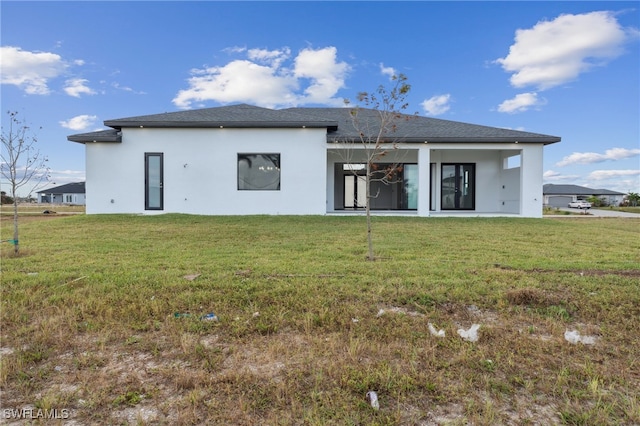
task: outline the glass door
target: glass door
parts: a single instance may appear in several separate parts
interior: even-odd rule
[[[441,185],[441,210],[475,210],[475,164],[468,163],[452,164],[442,164]]]
[[[145,153],[145,210],[163,210],[163,153]]]
[[[405,210],[417,210],[418,204],[418,164],[404,164],[403,171],[403,179],[405,199],[401,206],[401,209]]]
[[[344,175],[344,208],[349,209],[366,208],[366,176],[352,175]]]

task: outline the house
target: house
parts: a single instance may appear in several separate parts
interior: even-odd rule
[[[343,214],[361,211],[363,204],[363,144],[345,142],[359,139],[348,108],[293,108],[276,110],[241,104],[236,105],[108,120],[103,123],[112,129],[68,136],[68,140],[86,145],[87,214],[106,213],[132,213],[136,214],[179,213],[210,215],[310,215]],[[559,137],[417,116],[404,116],[389,140],[398,143],[384,159],[389,163],[402,163],[401,171],[395,183],[372,188],[378,196],[371,201],[374,213],[424,216],[451,215],[542,217],[543,146],[561,141]],[[357,115],[374,127],[377,122],[377,110],[361,109]]]
[[[559,185],[555,184],[545,184],[543,187],[544,205],[551,207],[567,207],[569,202],[583,200],[587,200],[591,197],[595,197],[601,199],[607,205],[617,206],[622,202],[625,194],[618,192],[605,189],[593,189],[576,185],[563,184]]]
[[[85,195],[85,182],[77,182],[37,191],[38,197],[38,203],[66,204],[75,205],[85,205],[86,198]]]

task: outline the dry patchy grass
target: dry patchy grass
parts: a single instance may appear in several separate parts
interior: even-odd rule
[[[584,221],[538,220],[376,218],[374,229],[382,261],[366,263],[363,218],[279,217],[223,218],[168,215],[157,217],[116,216],[72,217],[24,223],[21,241],[27,253],[14,259],[5,246],[2,252],[2,332],[0,376],[3,409],[69,409],[65,424],[304,424],[457,425],[640,424],[639,308],[638,221],[618,219]],[[563,336],[568,329],[597,338],[594,345],[569,344]],[[597,251],[574,247],[575,235],[587,235],[604,242]],[[480,323],[478,342],[463,341],[456,330]],[[369,389],[379,393],[380,411],[373,410],[364,398]],[[200,316],[215,311],[220,321],[203,321]],[[428,324],[445,331],[445,338],[434,337]]]

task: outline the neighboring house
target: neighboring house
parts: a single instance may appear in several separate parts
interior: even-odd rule
[[[360,211],[364,205],[362,177],[356,176],[364,161],[362,145],[344,143],[359,138],[352,122],[349,108],[294,108],[275,110],[242,104],[229,106],[108,120],[103,123],[113,129],[68,136],[68,140],[84,144],[86,149],[86,183],[88,194],[87,213],[181,213],[211,215],[249,215],[256,214],[321,215]],[[379,184],[373,191],[379,194],[371,203],[376,213],[400,213],[420,216],[443,215],[468,215],[542,217],[543,146],[560,141],[560,137],[416,116],[407,116],[397,122],[397,131],[388,137],[398,144],[385,158],[386,163],[403,163],[399,182],[386,186]],[[361,109],[358,116],[376,126],[377,110]]]
[[[38,203],[68,204],[73,205],[85,205],[86,198],[85,195],[85,182],[77,182],[37,191],[38,197]]]
[[[593,189],[576,185],[554,184],[546,184],[543,186],[544,204],[551,207],[567,207],[571,201],[586,200],[593,196],[603,200],[608,205],[618,206],[622,201],[625,194],[605,189]]]

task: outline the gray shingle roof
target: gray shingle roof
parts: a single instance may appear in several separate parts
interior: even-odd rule
[[[121,142],[121,132],[116,129],[110,129],[106,130],[71,135],[66,138],[70,141],[82,143],[91,142]]]
[[[541,134],[439,119],[410,115],[402,115],[402,119],[396,120],[397,129],[392,134],[388,134],[388,139],[403,142],[423,143],[448,142],[521,142],[525,143],[529,142],[549,144],[561,141],[559,137]],[[290,111],[295,111],[336,120],[338,124],[337,130],[328,134],[328,141],[335,142],[358,137],[358,132],[355,128],[351,116],[352,108],[294,108]],[[371,130],[370,134],[376,134],[379,127],[378,111],[371,109],[358,109],[358,119],[361,123],[360,128],[368,126]]]
[[[92,142],[121,142],[119,130],[128,127],[172,128],[176,127],[187,128],[195,127],[206,128],[224,127],[239,128],[327,128],[327,142],[338,142],[358,138],[359,133],[353,124],[351,117],[352,108],[292,108],[276,110],[243,104],[124,118],[104,121],[104,124],[115,129],[68,136],[68,140],[81,143]],[[449,143],[468,142],[540,143],[549,144],[561,141],[559,137],[540,134],[418,116],[404,115],[396,123],[396,130],[385,137],[389,141],[413,143],[436,142],[445,142]],[[379,126],[378,111],[370,109],[358,109],[358,121],[367,124],[374,135]]]
[[[74,183],[65,184],[59,186],[37,191],[37,193],[54,194],[85,194],[85,182],[76,182]]]
[[[323,128],[331,128],[337,125],[332,119],[318,118],[288,110],[276,110],[243,104],[230,106],[201,109],[125,118],[105,121],[104,125],[117,128],[128,127],[230,127],[249,128],[253,127],[264,128],[310,127]]]
[[[622,193],[605,189],[593,189],[576,185],[566,184],[545,184],[543,187],[543,193],[546,195],[589,195],[587,196],[596,195],[625,195]]]

